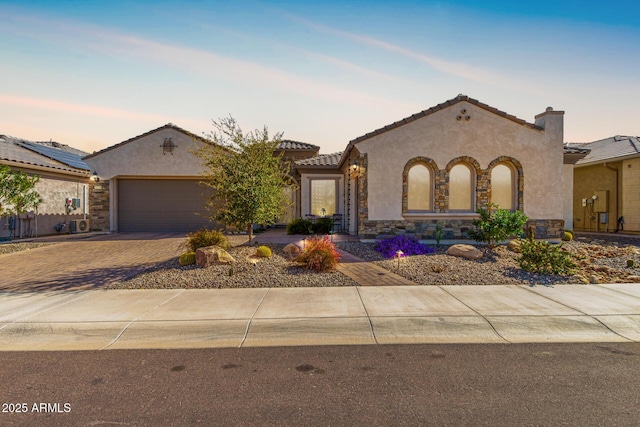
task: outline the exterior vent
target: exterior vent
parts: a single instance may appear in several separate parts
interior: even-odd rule
[[[70,232],[74,234],[79,233],[84,233],[89,232],[90,228],[90,223],[88,219],[78,219],[76,220],[71,220],[70,223]]]

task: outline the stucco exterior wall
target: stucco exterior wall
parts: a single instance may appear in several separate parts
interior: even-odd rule
[[[524,213],[532,219],[563,219],[563,138],[562,113],[552,111],[539,116],[536,124],[546,127],[543,131],[524,126],[464,101],[399,127],[369,138],[356,144],[359,152],[368,156],[367,184],[368,188],[368,220],[403,220],[402,209],[402,173],[407,162],[414,158],[422,156],[434,160],[440,170],[444,169],[451,160],[463,156],[472,157],[483,170],[495,159],[502,156],[512,157],[522,164],[524,176]],[[456,120],[462,109],[466,110],[469,120]]]
[[[42,204],[38,206],[38,214],[65,214],[65,200],[68,198],[76,198],[80,199],[80,207],[71,212],[75,214],[83,214],[88,213],[87,205],[88,199],[88,186],[89,180],[86,178],[78,179],[57,177],[57,178],[44,175],[36,185],[35,190],[39,193],[43,200]]]
[[[631,231],[640,231],[640,158],[634,159],[623,161],[622,170],[623,180],[622,187],[622,214],[625,220],[624,226],[624,230]]]
[[[563,177],[562,181],[563,191],[563,196],[564,228],[568,230],[573,230],[573,207],[574,203],[573,198],[574,172],[574,165],[570,164],[563,164]]]
[[[618,195],[621,179],[620,173],[622,162],[614,162],[612,163],[607,163],[608,168],[601,164],[589,166],[575,167],[574,172],[573,209],[574,225],[575,230],[584,231],[614,231],[616,228],[616,222],[619,215]],[[605,210],[609,215],[608,224],[600,224],[598,220],[598,213],[596,210],[604,209],[600,206],[594,209],[592,196],[597,192],[605,191],[608,196],[607,204]],[[582,200],[587,198],[587,206],[582,206]],[[617,172],[609,168],[617,169],[618,173]]]
[[[202,171],[201,160],[191,153],[199,145],[189,136],[172,128],[166,128],[95,155],[84,160],[90,166],[92,173],[96,171],[101,180],[108,180],[117,176],[124,177],[128,176],[151,177],[199,177]],[[170,138],[176,146],[172,153],[164,152],[163,145],[165,138]]]

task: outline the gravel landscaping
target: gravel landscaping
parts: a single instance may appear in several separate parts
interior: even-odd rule
[[[235,259],[232,275],[230,265],[221,265],[213,266],[203,269],[193,265],[181,267],[178,263],[177,259],[168,261],[157,266],[126,281],[110,286],[110,289],[167,289],[184,288],[188,289],[209,288],[250,288],[273,287],[320,287],[343,286],[357,286],[356,282],[339,272],[316,273],[287,260],[282,250],[285,245],[281,244],[269,244],[274,254],[269,258],[260,258],[258,262],[253,264],[250,257],[256,253],[256,247],[242,246],[231,247],[228,251]]]
[[[447,246],[440,247],[435,254],[403,257],[398,264],[398,259],[386,260],[373,249],[374,243],[350,242],[337,243],[338,247],[356,256],[422,285],[468,285],[541,284],[546,285],[574,283],[640,283],[640,236],[596,235],[578,235],[575,241],[564,243],[564,248],[575,255],[578,268],[572,275],[537,274],[523,271],[516,262],[517,255],[502,245],[491,251],[479,245],[485,256],[477,261],[446,255]],[[231,236],[232,248],[228,251],[236,260],[232,272],[229,265],[219,265],[204,269],[193,266],[180,267],[177,258],[156,265],[126,280],[111,286],[116,289],[235,288],[357,286],[356,282],[338,271],[326,273],[316,273],[288,260],[283,252],[284,244],[268,244],[274,255],[270,258],[262,258],[255,264],[250,257],[255,254],[255,247],[244,246],[247,237]],[[10,242],[0,244],[0,255],[32,249],[55,243],[30,242]],[[634,267],[628,267],[629,259],[633,261]]]
[[[522,270],[515,261],[519,255],[509,250],[504,246],[498,246],[492,251],[481,246],[477,246],[484,252],[484,257],[476,261],[445,255],[448,246],[442,246],[436,254],[404,257],[400,259],[384,259],[374,248],[374,243],[344,242],[338,244],[340,248],[419,284],[426,285],[473,285],[540,284],[546,285],[574,283],[611,283],[640,282],[640,248],[636,246],[616,246],[601,242],[597,244],[579,241],[564,242],[563,247],[581,258],[574,260],[579,268],[574,275],[567,276],[532,273]],[[626,268],[627,259],[632,259],[637,263],[635,268]]]
[[[601,239],[593,242],[589,239],[564,243],[564,248],[580,257],[576,261],[579,268],[575,274],[567,276],[531,273],[521,270],[516,261],[518,255],[501,245],[492,251],[479,246],[484,253],[483,259],[476,261],[445,255],[447,246],[440,247],[436,254],[404,257],[400,259],[385,260],[373,247],[374,243],[342,242],[336,245],[344,250],[422,285],[474,285],[537,284],[549,285],[573,283],[611,283],[640,282],[640,247],[633,245],[611,244]],[[263,258],[254,265],[249,259],[255,252],[255,247],[239,246],[232,247],[228,252],[237,260],[230,276],[230,265],[221,265],[203,269],[193,266],[180,267],[176,259],[158,265],[125,281],[110,287],[120,289],[210,288],[302,287],[339,286],[357,286],[355,282],[340,272],[315,273],[287,260],[282,250],[285,245],[270,244],[274,254],[272,258]],[[636,263],[636,267],[628,268],[626,262],[632,258]]]
[[[55,243],[30,242],[20,242],[16,243],[10,242],[8,243],[4,243],[0,244],[0,255],[5,254],[23,251],[45,246]]]

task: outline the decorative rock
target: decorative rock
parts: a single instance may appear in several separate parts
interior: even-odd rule
[[[483,253],[478,249],[470,245],[462,244],[457,244],[451,246],[446,252],[447,255],[457,256],[463,258],[476,260],[483,257]]]
[[[507,248],[513,252],[520,253],[521,251],[521,244],[522,244],[521,240],[517,239],[514,239],[508,242]]]
[[[599,282],[598,277],[594,275],[591,275],[589,279],[589,282],[592,284],[598,284]]]
[[[287,256],[290,259],[296,258],[300,253],[301,252],[301,248],[297,245],[293,243],[290,243],[283,248],[283,251]]]
[[[196,250],[196,266],[204,268],[209,267],[213,265],[233,263],[235,260],[230,254],[223,249],[217,246],[208,246],[210,247],[200,248]]]

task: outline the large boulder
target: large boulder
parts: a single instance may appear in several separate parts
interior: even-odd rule
[[[293,243],[290,243],[283,248],[283,251],[289,259],[293,259],[297,258],[301,251],[301,248],[297,245]]]
[[[210,247],[200,248],[196,250],[196,266],[204,268],[214,265],[232,263],[236,261],[228,252],[221,248],[217,246],[208,246]]]
[[[446,254],[454,256],[462,257],[463,258],[475,260],[479,259],[483,257],[483,252],[473,246],[464,244],[455,244],[450,247],[446,252]]]

